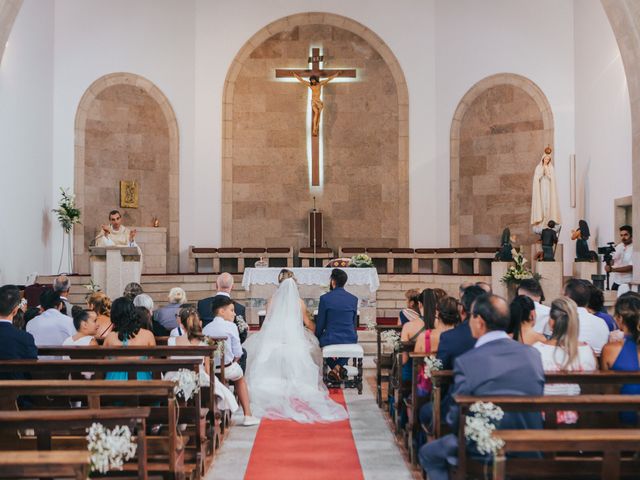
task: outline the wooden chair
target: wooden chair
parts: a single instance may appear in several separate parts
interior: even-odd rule
[[[137,470],[127,472],[132,476],[144,480],[148,479],[147,470],[146,422],[150,415],[150,408],[146,407],[133,408],[95,409],[47,410],[0,411],[0,428],[6,430],[31,429],[35,432],[36,446],[39,451],[51,451],[54,437],[58,442],[62,435],[79,438],[81,444],[87,428],[96,422],[108,427],[119,425],[127,425],[136,436],[136,444]],[[0,448],[5,449],[32,443],[27,437],[10,437],[4,435],[0,443]],[[5,457],[10,452],[4,452],[0,457]]]

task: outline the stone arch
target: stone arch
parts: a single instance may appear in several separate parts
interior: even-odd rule
[[[0,63],[1,63],[7,41],[16,18],[24,0],[0,0]]]
[[[463,124],[467,115],[478,100],[482,100],[482,95],[490,95],[490,92],[505,86],[523,92],[539,110],[539,117],[534,128],[539,131],[541,126],[541,135],[537,135],[541,153],[545,145],[553,145],[553,115],[549,102],[540,88],[533,82],[525,77],[516,74],[506,73],[501,73],[484,78],[471,87],[461,100],[454,114],[451,126],[450,137],[450,237],[452,246],[467,246],[464,237],[470,229],[468,219],[474,215],[463,215],[461,208],[461,194],[463,190],[468,191],[469,185],[461,185],[461,158],[463,153],[469,155],[473,153],[463,152],[462,145],[463,141],[462,134]],[[495,235],[477,235],[481,244],[488,246],[496,246],[495,240],[491,236],[498,237],[500,232],[496,230]],[[493,188],[489,184],[486,188]],[[465,148],[470,145],[464,144]]]
[[[398,244],[403,246],[409,243],[409,208],[408,167],[409,97],[407,84],[400,64],[391,50],[378,35],[363,25],[347,17],[325,12],[313,12],[296,14],[285,17],[268,24],[249,39],[237,53],[229,68],[225,81],[223,95],[222,161],[222,244],[227,246],[232,244],[232,222],[233,214],[232,175],[234,155],[233,142],[233,103],[236,81],[244,64],[254,50],[271,37],[293,27],[309,25],[322,25],[338,27],[359,36],[373,48],[382,58],[391,72],[397,90],[398,104],[398,123],[399,203],[400,207]]]
[[[162,113],[168,132],[168,197],[169,201],[168,218],[167,230],[167,238],[168,248],[166,268],[169,273],[179,272],[179,136],[176,116],[167,98],[158,87],[149,80],[136,74],[123,72],[104,75],[92,83],[83,95],[79,103],[75,119],[74,168],[74,189],[78,206],[81,210],[86,206],[85,189],[85,166],[86,162],[85,137],[89,112],[93,103],[100,94],[111,87],[127,85],[139,88],[155,102]],[[74,226],[74,254],[75,270],[88,273],[89,269],[85,237],[88,232],[84,224]]]

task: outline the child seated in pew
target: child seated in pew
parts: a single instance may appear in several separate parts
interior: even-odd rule
[[[183,333],[179,336],[168,337],[167,346],[204,346],[208,345],[202,330],[202,322],[198,314],[197,308],[192,306],[181,308],[177,317],[178,328]],[[216,378],[214,374],[214,389],[218,407],[221,410],[227,410],[233,413],[238,409],[238,405],[232,392]],[[205,362],[203,357],[199,356],[171,356],[171,358],[178,359],[183,359],[202,358],[202,367],[200,370],[200,386],[210,386],[210,378],[209,363]],[[163,376],[165,380],[172,380],[175,376],[177,372],[169,372]]]
[[[242,426],[253,426],[258,424],[259,420],[252,415],[250,405],[249,394],[243,371],[238,362],[243,355],[238,329],[234,322],[235,316],[235,310],[233,300],[228,297],[219,295],[214,298],[211,304],[212,314],[214,318],[203,330],[203,334],[210,337],[226,337],[224,351],[225,373],[225,377],[234,383],[237,395],[245,416]],[[218,367],[220,360],[216,357],[216,367]]]
[[[72,307],[71,313],[74,325],[77,331],[77,333],[65,339],[62,345],[65,346],[81,346],[98,345],[94,337],[97,333],[98,325],[96,320],[97,316],[95,312],[88,310],[76,305]]]
[[[111,310],[111,320],[113,323],[113,331],[108,333],[103,343],[103,347],[132,346],[156,346],[155,338],[152,332],[146,329],[141,327],[141,320],[134,307],[132,300],[126,297],[120,297],[113,302]],[[128,372],[108,372],[105,376],[105,380],[128,380]],[[137,372],[136,377],[137,380],[152,380],[151,372]]]
[[[640,295],[635,292],[627,292],[617,299],[614,310],[614,319],[618,327],[624,334],[623,340],[610,341],[603,347],[601,359],[601,368],[605,371],[611,370],[616,371],[640,371],[640,365]],[[622,412],[619,417],[623,423],[635,425],[639,422],[636,412]],[[628,384],[622,386],[620,393],[630,395],[640,395],[640,384]]]
[[[592,349],[587,343],[579,341],[579,317],[576,303],[568,297],[560,297],[552,302],[548,326],[552,329],[552,337],[547,342],[538,342],[533,345],[540,353],[543,368],[545,372],[570,371],[597,371],[597,364],[595,355]],[[544,395],[580,395],[580,387],[576,384],[549,384],[544,387]],[[563,424],[575,424],[579,418],[576,411],[557,411],[557,422]]]

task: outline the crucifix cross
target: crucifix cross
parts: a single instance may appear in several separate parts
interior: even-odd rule
[[[350,69],[337,70],[327,69],[320,69],[320,63],[324,61],[319,48],[313,48],[307,63],[311,64],[311,69],[295,70],[275,69],[276,78],[295,78],[311,90],[311,113],[312,117],[311,156],[311,186],[320,186],[319,130],[321,115],[324,105],[321,98],[322,92],[322,88],[333,79],[339,76],[347,78],[356,78],[356,69]],[[308,82],[302,77],[309,77]]]

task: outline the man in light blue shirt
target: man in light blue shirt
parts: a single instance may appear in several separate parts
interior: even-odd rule
[[[77,333],[72,318],[59,312],[64,305],[58,293],[52,290],[45,290],[40,297],[40,305],[44,312],[37,316],[27,323],[26,331],[33,336],[36,346],[61,346],[67,338]]]

